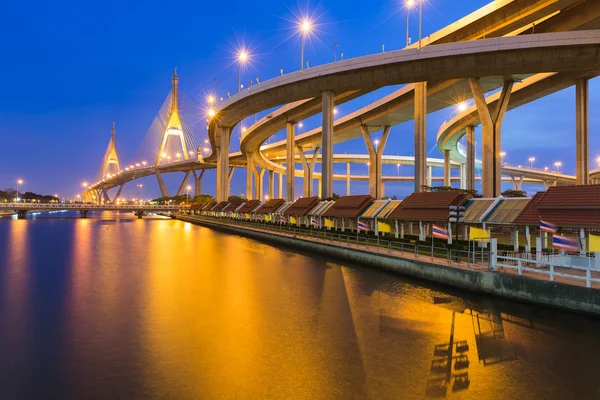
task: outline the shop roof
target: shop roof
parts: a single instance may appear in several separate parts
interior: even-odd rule
[[[218,203],[209,211],[216,211],[218,212],[223,210],[223,209],[230,203],[226,201],[222,201]]]
[[[538,225],[540,220],[555,224],[560,227],[574,227],[579,228],[592,227],[596,228],[600,226],[600,185],[579,185],[575,186],[561,186],[551,187],[545,192],[538,193],[528,204],[514,222],[523,225]]]
[[[225,212],[227,212],[234,211],[243,204],[244,204],[244,201],[239,200],[235,200],[231,202],[230,203],[220,211]]]
[[[530,202],[531,198],[503,198],[483,219],[484,222],[494,224],[512,224],[526,206]]]
[[[377,218],[382,219],[388,218],[389,216],[402,202],[401,200],[391,200],[381,209],[382,210],[378,213]]]
[[[261,202],[258,200],[250,200],[245,203],[237,210],[235,211],[243,213],[248,213],[253,211],[261,205]]]
[[[319,198],[316,196],[311,197],[300,198],[295,201],[286,211],[285,209],[284,215],[300,216],[304,216],[319,202]]]
[[[314,208],[309,211],[307,215],[314,216],[320,216],[326,211],[334,204],[335,204],[335,201],[331,200],[326,200],[319,202]]]
[[[202,207],[201,211],[209,211],[218,203],[216,202],[209,202],[203,207]]]
[[[285,199],[270,199],[257,209],[255,211],[256,213],[263,214],[269,214],[274,212],[285,203]]]
[[[326,217],[335,217],[358,218],[365,209],[369,206],[373,199],[370,195],[355,195],[353,196],[343,196],[332,205],[323,215]]]
[[[469,195],[456,191],[447,191],[445,192],[425,192],[413,193],[408,197],[390,214],[389,218],[407,221],[418,221],[439,222],[447,221],[449,217],[449,206],[461,206],[469,199]]]
[[[477,222],[481,222],[482,217],[485,215],[488,210],[494,203],[496,199],[489,199],[470,199],[465,202],[464,207],[466,208],[465,213],[465,222],[470,223]]]
[[[390,200],[375,200],[366,208],[360,216],[360,218],[367,218],[372,219],[376,217],[389,201]]]

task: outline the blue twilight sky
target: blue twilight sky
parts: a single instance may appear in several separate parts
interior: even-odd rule
[[[311,66],[333,61],[333,43],[348,58],[380,52],[384,44],[387,51],[404,47],[406,22],[401,0],[296,2],[279,0],[214,2],[198,1],[107,1],[97,2],[32,0],[28,2],[8,1],[0,3],[0,71],[2,95],[0,99],[0,188],[14,187],[17,178],[25,179],[23,189],[71,198],[80,190],[81,182],[95,180],[110,134],[111,122],[117,123],[118,152],[125,162],[137,161],[133,157],[170,89],[173,67],[178,66],[181,90],[200,103],[213,86],[216,77],[219,97],[235,91],[238,70],[234,63],[234,50],[242,44],[250,48],[252,64],[243,72],[243,83],[258,76],[262,81],[278,75],[281,67],[286,72],[297,70],[300,62],[300,39],[296,33],[296,19],[306,10],[316,18],[317,33],[307,44],[306,59]],[[507,162],[527,164],[529,156],[536,156],[536,166],[551,166],[557,159],[563,162],[565,172],[574,174],[575,90],[571,88],[508,113],[503,129],[503,145]],[[485,5],[490,0],[425,0],[423,26],[424,36]],[[385,154],[411,155],[413,150],[412,129],[410,122],[393,128]],[[595,79],[590,86],[590,151],[593,166],[600,147],[597,131],[600,118],[594,111],[600,101],[599,83]],[[429,156],[440,157],[435,145],[436,129],[455,111],[450,108],[429,116],[427,124]],[[390,92],[393,88],[386,88],[339,107],[337,115],[344,115]],[[362,138],[335,146],[335,152],[365,152]],[[410,193],[412,184],[387,184],[385,194],[403,197]],[[243,193],[245,172],[240,170],[234,174],[232,194]],[[145,197],[158,196],[158,186],[152,177],[143,181]],[[214,194],[214,171],[206,174],[203,192]],[[415,40],[418,34],[418,14],[413,12],[410,23],[411,37]],[[175,174],[167,179],[171,192],[176,190],[182,174]],[[321,119],[317,116],[305,122],[305,130],[316,127]],[[351,190],[356,193],[368,191],[366,183],[355,183]],[[126,197],[135,196],[135,183],[123,189]],[[366,165],[353,165],[352,173],[366,174]],[[334,191],[344,194],[345,182],[335,182]],[[232,150],[239,147],[239,133],[233,133]],[[396,166],[389,166],[383,174],[398,174]],[[412,168],[402,166],[400,174],[412,175]],[[541,188],[529,186],[525,189],[532,192]]]

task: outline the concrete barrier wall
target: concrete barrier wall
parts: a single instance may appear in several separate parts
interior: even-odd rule
[[[309,253],[316,253],[363,266],[381,269],[475,292],[489,294],[572,311],[600,315],[600,290],[581,287],[487,271],[473,271],[445,266],[422,260],[407,259],[329,244],[282,236],[273,233],[256,231],[191,217],[177,216],[178,219],[226,232],[231,233]]]

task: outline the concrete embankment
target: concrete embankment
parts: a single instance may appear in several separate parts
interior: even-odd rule
[[[312,254],[316,253],[342,261],[364,266],[386,270],[418,278],[475,292],[489,294],[567,310],[590,314],[600,315],[600,290],[528,278],[488,271],[476,271],[440,265],[431,262],[386,255],[359,249],[351,248],[294,237],[283,236],[269,232],[253,230],[212,221],[197,217],[177,215],[180,220],[274,244],[284,246]]]

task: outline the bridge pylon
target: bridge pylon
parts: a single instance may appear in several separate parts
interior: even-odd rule
[[[116,145],[115,138],[116,132],[115,123],[113,123],[111,133],[111,138],[108,145],[103,159],[102,166],[101,179],[107,178],[107,175],[111,173],[111,166],[115,167],[111,174],[119,173],[121,171],[121,167],[118,155],[116,149]]]
[[[178,82],[177,71],[175,67],[173,79],[172,80],[171,103],[171,108],[165,131],[161,142],[155,163],[155,166],[158,166],[163,158],[163,154],[167,145],[169,137],[172,137],[177,140],[178,139],[181,146],[183,159],[188,161],[189,155],[184,136],[183,128],[180,120],[178,104]]]

